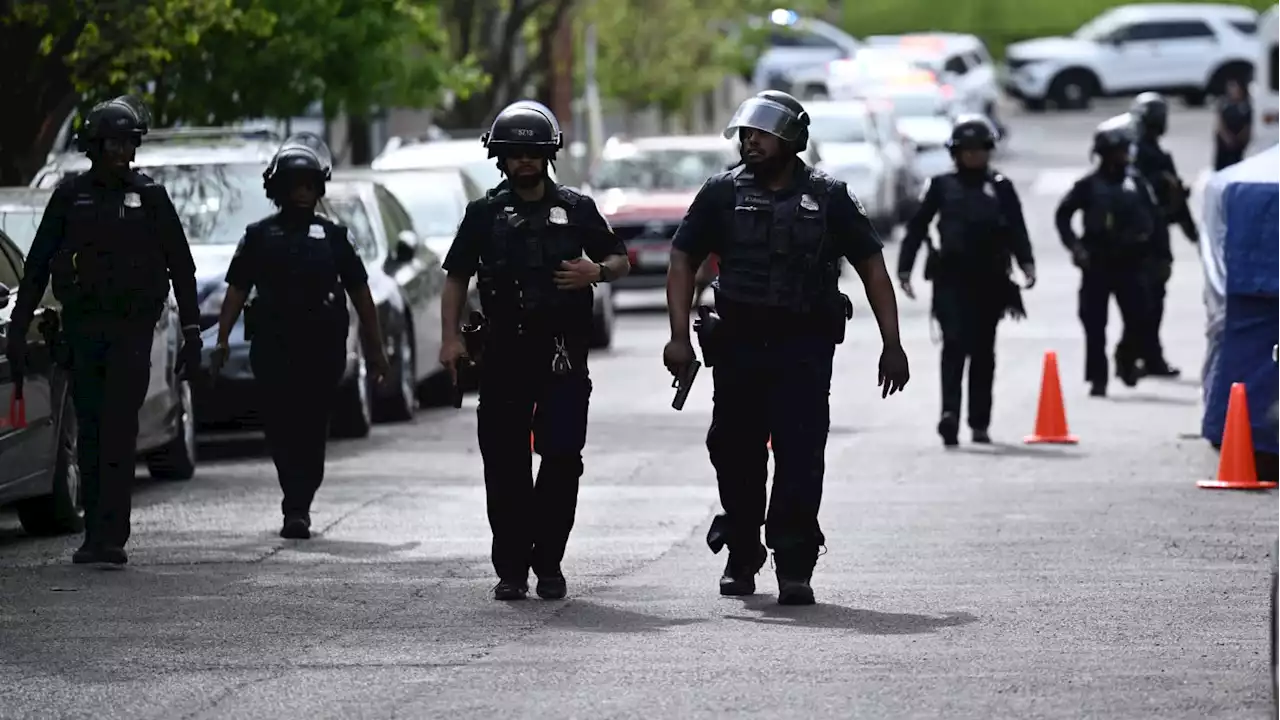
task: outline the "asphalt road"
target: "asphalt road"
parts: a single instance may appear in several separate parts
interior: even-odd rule
[[[1001,327],[993,447],[944,450],[933,430],[938,410],[937,347],[930,342],[926,297],[902,303],[902,327],[915,376],[905,394],[883,401],[874,387],[879,337],[855,279],[849,281],[859,312],[837,357],[823,520],[829,546],[813,579],[820,605],[780,609],[767,566],[760,596],[720,599],[715,586],[725,556],[712,556],[702,540],[719,503],[703,443],[712,401],[709,374],[699,381],[683,414],[674,412],[660,356],[666,318],[649,310],[623,314],[615,349],[591,358],[595,391],[577,524],[565,566],[571,597],[563,602],[494,603],[474,408],[422,411],[411,424],[378,427],[369,441],[335,443],[314,514],[319,536],[311,541],[281,541],[275,473],[257,441],[206,446],[197,479],[185,484],[139,486],[130,564],[122,573],[70,566],[75,539],[37,540],[23,537],[11,517],[0,518],[0,718],[23,718],[626,718],[1264,718],[1270,714],[1266,628],[1269,554],[1277,528],[1277,497],[1198,490],[1194,481],[1214,474],[1217,455],[1198,437],[1204,317],[1198,256],[1175,231],[1177,261],[1163,335],[1171,361],[1187,369],[1183,380],[1114,387],[1110,399],[1087,398],[1075,297],[1077,276],[1052,230],[1053,203],[1088,165],[1088,132],[1107,113],[1014,117],[1012,146],[998,163],[1021,189],[1041,268],[1040,285],[1026,296],[1030,318]],[[1075,448],[1026,447],[1020,441],[1033,427],[1043,354],[1057,351]],[[1185,174],[1195,178],[1210,160],[1208,114],[1178,110],[1168,140]]]

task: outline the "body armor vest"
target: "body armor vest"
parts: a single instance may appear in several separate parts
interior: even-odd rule
[[[791,196],[776,200],[770,192],[760,187],[749,169],[741,167],[734,171],[735,202],[730,241],[725,243],[720,258],[719,294],[734,302],[805,313],[829,309],[839,304],[839,257],[827,249],[825,241],[830,182],[824,174],[811,169],[808,181]]]
[[[1153,214],[1153,202],[1148,189],[1136,173],[1129,171],[1121,181],[1109,180],[1100,173],[1094,173],[1089,180],[1089,203],[1084,214],[1084,235],[1096,247],[1119,251],[1144,247],[1155,229]]]
[[[583,254],[582,231],[571,224],[580,195],[567,188],[556,186],[554,195],[549,202],[534,204],[521,203],[512,191],[504,189],[488,198],[493,211],[492,229],[482,250],[478,279],[478,287],[484,312],[499,327],[523,327],[530,323],[561,327],[589,327],[593,296],[590,289],[567,291],[556,289],[553,276],[563,262],[581,258]]]
[[[64,237],[50,264],[54,294],[72,314],[153,323],[158,320],[169,291],[169,280],[161,231],[154,211],[163,201],[163,188],[141,175],[132,172],[119,187],[106,187],[94,184],[87,173],[72,179],[70,207],[66,211]]]
[[[296,226],[285,224],[276,216],[259,224],[251,231],[257,233],[256,242],[261,243],[262,279],[256,285],[257,295],[253,302],[252,320],[254,336],[286,336],[331,331],[345,335],[349,322],[345,293],[338,271],[336,243],[345,241],[340,228],[317,217],[307,223]]]
[[[967,182],[954,172],[937,177],[932,181],[941,184],[942,200],[938,213],[939,249],[939,271],[944,275],[949,267],[963,266],[971,270],[978,266],[1002,272],[1007,268],[1010,255],[1008,236],[1010,229],[1009,219],[1005,215],[997,186],[1004,179],[998,174],[989,171],[980,183]]]

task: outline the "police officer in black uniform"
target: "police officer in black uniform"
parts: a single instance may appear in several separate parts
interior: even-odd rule
[[[1197,243],[1200,235],[1187,205],[1189,190],[1179,176],[1172,156],[1160,147],[1159,140],[1167,130],[1169,109],[1167,101],[1157,92],[1145,92],[1136,97],[1130,111],[1136,125],[1137,139],[1132,159],[1137,170],[1153,188],[1160,212],[1158,226],[1152,237],[1156,245],[1143,267],[1143,277],[1147,292],[1148,315],[1156,343],[1151,356],[1143,358],[1142,374],[1160,377],[1177,377],[1181,371],[1167,363],[1160,343],[1159,334],[1164,312],[1166,287],[1172,271],[1169,225],[1177,224],[1190,242]],[[1137,344],[1137,340],[1128,340],[1125,344]]]
[[[126,544],[130,536],[131,488],[135,470],[138,414],[148,389],[153,331],[162,314],[171,284],[178,303],[183,339],[175,367],[179,375],[200,365],[200,345],[194,264],[181,222],[164,187],[129,167],[151,121],[144,106],[131,97],[120,97],[93,107],[78,134],[77,147],[93,161],[90,171],[62,180],[50,199],[28,256],[11,325],[8,355],[13,368],[22,369],[27,334],[37,305],[52,275],[53,290],[63,307],[62,323],[71,352],[71,383],[78,426],[78,454],[86,522],[84,543],[72,556],[76,564],[99,562],[117,566],[127,563]]]
[[[442,362],[456,377],[464,357],[479,364],[478,441],[484,464],[488,517],[493,535],[492,561],[499,580],[493,591],[497,601],[526,598],[530,568],[537,575],[537,594],[544,599],[562,599],[568,590],[560,566],[574,521],[591,390],[587,361],[594,283],[614,281],[631,270],[625,249],[591,199],[550,180],[548,166],[564,143],[558,124],[549,108],[524,100],[501,111],[482,140],[506,179],[485,197],[469,204],[444,264],[448,276],[442,304]],[[470,278],[476,275],[487,328],[483,357],[470,358],[459,332]],[[529,443],[531,430],[541,462],[535,485]]]
[[[1025,278],[1027,288],[1034,286],[1036,275],[1033,255],[1019,199],[1012,182],[988,166],[996,137],[994,128],[981,116],[959,116],[947,144],[957,169],[933,179],[925,191],[920,207],[909,222],[899,258],[899,280],[905,295],[915,298],[910,279],[917,251],[926,240],[934,215],[939,216],[940,247],[928,247],[925,275],[933,282],[932,315],[938,319],[942,334],[941,372],[942,416],[937,428],[946,446],[957,446],[965,360],[969,363],[969,423],[974,443],[991,443],[988,431],[991,414],[997,324],[1006,313],[1020,314],[1022,306],[1018,287],[1010,278],[1010,257],[1015,258]]]
[[[1145,178],[1130,166],[1130,150],[1133,138],[1127,119],[1123,117],[1100,124],[1094,136],[1093,149],[1100,159],[1097,169],[1077,182],[1057,207],[1055,222],[1061,238],[1082,274],[1079,296],[1079,316],[1085,329],[1086,349],[1085,377],[1093,396],[1105,396],[1108,379],[1106,344],[1106,328],[1110,299],[1114,294],[1125,326],[1124,338],[1116,349],[1117,374],[1128,386],[1135,386],[1141,374],[1137,361],[1154,355],[1155,329],[1148,321],[1147,296],[1143,274],[1148,258],[1156,251],[1153,242],[1161,221],[1153,192]],[[1083,212],[1083,235],[1077,235],[1071,223],[1076,213]]]
[[[883,396],[899,391],[908,381],[907,360],[899,339],[894,288],[881,256],[881,242],[861,206],[845,184],[805,165],[796,155],[807,146],[809,117],[794,96],[767,90],[742,103],[727,126],[725,137],[738,137],[743,165],[710,178],[698,192],[673,240],[666,296],[672,335],[662,356],[672,374],[683,374],[695,357],[690,338],[690,309],[698,267],[713,252],[720,261],[715,303],[721,318],[714,338],[703,338],[703,354],[714,373],[714,411],[706,443],[716,471],[724,514],[717,518],[707,539],[714,552],[727,543],[731,553],[720,581],[720,594],[737,596],[755,593],[755,577],[768,555],[760,540],[760,526],[765,525],[766,545],[774,550],[780,604],[813,604],[810,581],[824,537],[818,522],[830,414],[828,401],[835,348],[842,340],[853,305],[838,289],[842,257],[849,259],[861,276],[884,343],[879,370]],[[766,518],[765,500],[770,436],[776,473]]]
[[[246,311],[246,333],[251,336],[250,361],[261,394],[265,433],[283,493],[281,538],[310,539],[312,501],[323,480],[330,414],[345,367],[349,317],[345,298],[349,296],[356,310],[369,369],[376,382],[383,382],[388,368],[376,310],[367,283],[368,276],[345,227],[315,211],[331,172],[331,154],[318,137],[303,132],[285,140],[263,175],[267,196],[280,211],[248,226],[226,273],[227,290],[220,315],[217,343],[210,364],[215,380],[227,356],[227,339],[242,309]],[[246,310],[245,301],[255,287],[258,294]]]

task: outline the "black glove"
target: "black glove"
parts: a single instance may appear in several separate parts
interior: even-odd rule
[[[9,364],[11,376],[16,384],[20,384],[25,372],[25,368],[27,344],[25,332],[15,333],[11,326],[6,351],[6,357]]]
[[[200,367],[201,361],[202,342],[199,331],[195,329],[184,331],[182,344],[175,365],[175,376],[182,378],[188,378],[190,373]]]

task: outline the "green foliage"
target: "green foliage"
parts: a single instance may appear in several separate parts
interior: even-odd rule
[[[748,20],[765,16],[777,6],[776,0],[597,0],[585,9],[580,22],[596,24],[598,43],[597,75],[603,95],[635,108],[653,105],[671,113],[684,108],[696,97],[717,87],[727,75],[748,72],[759,52],[760,31],[750,29]],[[823,3],[806,1],[793,8],[800,12],[821,7]]]
[[[1087,21],[1109,8],[1128,3],[1111,0],[1059,0],[1029,4],[1024,0],[965,0],[961,2],[940,2],[936,0],[859,0],[843,4],[841,27],[855,37],[878,34],[893,34],[933,30],[969,33],[981,36],[995,55],[1002,55],[1004,47],[1014,42],[1037,37],[1068,35]],[[1263,11],[1274,5],[1274,0],[1237,0],[1241,4]],[[1135,0],[1139,2],[1166,1],[1162,0]]]

